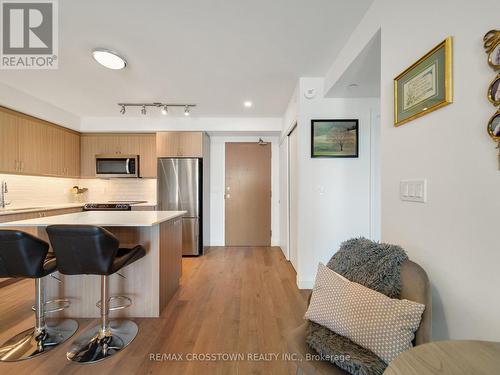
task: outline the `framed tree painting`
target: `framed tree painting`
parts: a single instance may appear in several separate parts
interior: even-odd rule
[[[435,47],[394,79],[394,122],[395,126],[399,126],[453,102],[452,93],[452,39],[449,37]]]
[[[356,119],[334,119],[330,120],[311,120],[311,158],[357,158],[359,145],[359,121]]]

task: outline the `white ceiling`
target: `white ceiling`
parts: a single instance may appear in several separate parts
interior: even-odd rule
[[[302,76],[323,76],[373,0],[166,0],[114,0],[65,0],[59,2],[59,70],[0,71],[0,81],[79,116],[118,116],[117,102],[154,101],[197,103],[198,107],[193,112],[193,116],[220,117],[267,117],[282,116],[298,78]],[[96,64],[92,59],[90,51],[97,46],[117,50],[127,58],[129,65],[124,71],[110,71]],[[254,106],[250,109],[242,107],[243,100],[253,100]]]
[[[381,83],[381,36],[379,31],[370,41],[327,93],[327,97],[341,97],[345,98],[356,97],[380,97]],[[352,87],[353,84],[357,86]]]

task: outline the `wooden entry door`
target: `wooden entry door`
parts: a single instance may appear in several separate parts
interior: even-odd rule
[[[255,143],[226,143],[225,149],[225,246],[270,246],[271,240],[271,144],[261,145]]]

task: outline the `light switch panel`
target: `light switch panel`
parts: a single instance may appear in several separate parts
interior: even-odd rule
[[[404,180],[400,181],[400,199],[403,201],[417,202],[424,203],[426,202],[427,194],[427,185],[425,179],[414,179],[412,180]]]

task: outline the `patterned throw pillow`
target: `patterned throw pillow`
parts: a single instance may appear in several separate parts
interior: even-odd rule
[[[371,351],[381,358],[384,362],[388,363],[400,353],[411,348],[415,332],[418,328],[425,305],[407,300],[392,299],[380,293],[348,280],[320,263],[309,307],[304,318],[315,322],[351,340],[355,343]]]

